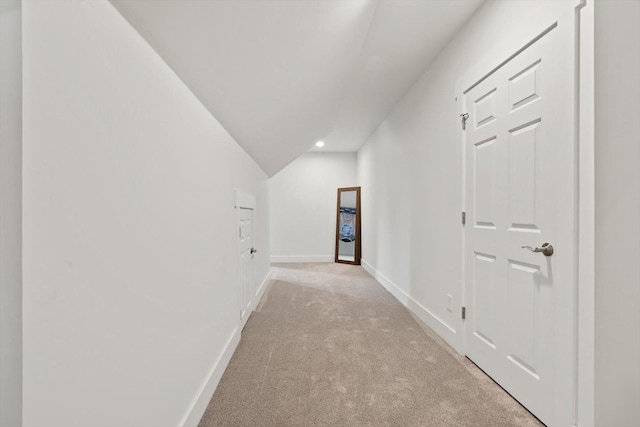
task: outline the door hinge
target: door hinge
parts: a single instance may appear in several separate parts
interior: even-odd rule
[[[465,320],[466,318],[466,307],[462,307],[461,309],[462,319]]]
[[[466,225],[466,212],[462,212],[461,219],[462,225]]]
[[[469,117],[469,114],[467,113],[462,113],[464,114],[460,114],[460,116],[462,120],[462,129],[465,130],[466,130],[466,123]]]

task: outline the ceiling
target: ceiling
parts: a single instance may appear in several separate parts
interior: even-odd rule
[[[268,175],[273,175],[320,140],[326,142],[321,151],[356,151],[366,140],[452,37],[479,7],[483,0],[132,0],[110,0],[117,9],[149,43],[231,135],[255,160]]]

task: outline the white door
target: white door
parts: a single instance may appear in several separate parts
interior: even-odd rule
[[[464,133],[467,224],[465,228],[465,253],[466,355],[548,426],[572,423],[573,369],[574,341],[573,337],[574,241],[574,166],[572,62],[570,40],[565,40],[556,28],[525,49],[464,94],[464,103],[468,117]],[[545,243],[553,245],[553,255],[530,251],[522,246],[540,247]]]
[[[251,306],[254,294],[253,287],[253,232],[253,209],[239,208],[239,223],[238,227],[239,231],[240,267],[240,272],[241,316],[241,320],[246,320],[251,313]]]

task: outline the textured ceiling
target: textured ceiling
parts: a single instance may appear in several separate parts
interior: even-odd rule
[[[274,174],[301,154],[309,150],[317,140],[324,140],[326,144],[322,151],[355,151],[360,147],[455,33],[481,4],[483,0],[403,0],[387,1],[365,0],[162,0],[110,0],[114,5],[158,53],[233,137],[256,161],[269,176]]]

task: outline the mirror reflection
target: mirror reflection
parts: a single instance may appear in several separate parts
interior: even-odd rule
[[[360,219],[359,206],[359,187],[346,188],[338,189],[338,209],[336,239],[336,262],[360,264],[359,236],[360,230],[359,223]]]

